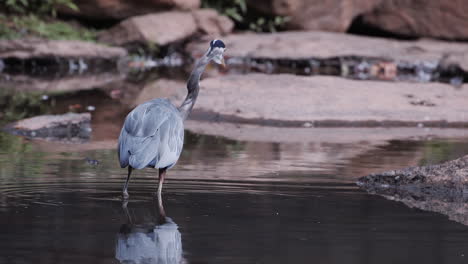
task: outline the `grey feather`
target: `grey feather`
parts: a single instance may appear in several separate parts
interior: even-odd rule
[[[159,98],[147,102],[140,105],[128,114],[120,134],[119,139],[118,153],[121,167],[125,167],[129,165],[134,168],[139,169],[149,166],[153,166],[158,167],[158,162],[168,150],[172,151],[176,151],[178,157],[182,151],[183,143],[183,121],[177,108],[166,99],[159,99]],[[167,150],[164,146],[171,147]]]

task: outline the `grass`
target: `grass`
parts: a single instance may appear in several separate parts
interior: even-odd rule
[[[41,17],[34,15],[9,15],[9,16],[0,14],[0,39],[15,39],[27,37],[36,37],[53,40],[71,40],[96,41],[96,32],[92,30],[84,28],[80,26],[69,23],[52,18]]]

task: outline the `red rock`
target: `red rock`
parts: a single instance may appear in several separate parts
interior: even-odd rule
[[[317,30],[334,31],[343,32],[347,30],[355,17],[366,12],[370,11],[378,4],[379,0],[294,0],[260,0],[258,1],[249,1],[247,5],[264,13],[272,15],[285,16],[290,17],[289,27],[295,29]]]
[[[197,24],[199,31],[205,34],[212,36],[218,36],[227,34],[231,32],[234,27],[234,23],[226,16],[220,15],[216,10],[212,9],[202,9],[193,11],[193,15]]]
[[[114,45],[123,45],[137,42],[142,43],[153,43],[159,45],[164,45],[185,39],[194,34],[197,30],[196,22],[192,14],[188,12],[170,11],[172,12],[165,12],[132,17],[126,20],[106,31],[101,32],[98,37],[100,41]]]
[[[402,0],[394,0],[392,1],[383,1],[372,11],[363,15],[363,22],[378,28],[395,33],[411,36],[420,37],[430,37],[450,39],[468,39],[468,1],[464,0],[453,0],[449,1],[431,0],[424,1]]]
[[[200,5],[200,0],[74,0],[73,2],[78,6],[79,12],[66,8],[62,8],[58,11],[62,14],[97,20],[112,19],[124,19],[132,16],[141,15],[157,12],[171,10],[189,10],[198,8]]]

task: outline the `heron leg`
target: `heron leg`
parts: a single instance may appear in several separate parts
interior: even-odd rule
[[[124,199],[128,199],[129,195],[128,196],[128,192],[127,190],[130,178],[132,171],[132,167],[130,166],[128,166],[128,175],[126,181],[124,185],[123,192],[123,197]]]
[[[162,189],[164,181],[164,180],[166,173],[166,168],[160,168],[159,171],[158,192],[158,198],[160,198],[161,197]]]

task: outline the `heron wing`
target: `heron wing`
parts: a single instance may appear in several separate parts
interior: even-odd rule
[[[176,120],[176,123],[181,122],[181,118],[176,107],[171,104],[167,99],[154,99],[138,106],[128,114],[120,134],[118,150],[120,163],[121,167],[125,167],[129,165],[135,168],[140,169],[146,167],[154,160],[156,165],[158,159],[161,142],[161,135],[160,131],[162,124],[170,120]]]

